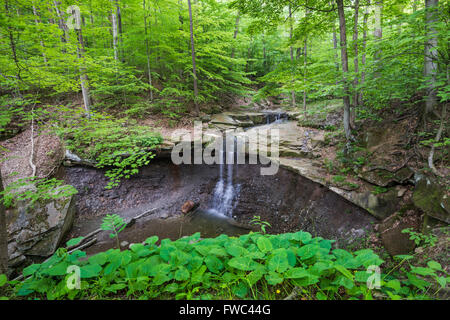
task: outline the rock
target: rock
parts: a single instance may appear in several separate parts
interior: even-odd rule
[[[411,179],[414,173],[409,167],[405,167],[396,172],[391,172],[385,169],[380,169],[368,171],[364,171],[358,174],[360,178],[372,184],[383,187],[387,187],[392,186],[398,184],[402,184],[406,183],[410,179]]]
[[[412,199],[415,206],[419,208],[427,214],[432,217],[448,224],[450,223],[450,200],[443,187],[442,188],[433,177],[426,176],[422,174],[416,174],[414,178],[416,183]]]
[[[126,241],[122,241],[120,244],[121,247],[124,248],[129,246],[129,242]]]
[[[374,216],[379,219],[384,219],[388,217],[393,214],[397,210],[397,206],[401,199],[397,197],[397,191],[394,189],[389,191],[385,193],[375,195],[371,192],[363,192],[347,191],[333,187],[329,188],[355,204],[365,209]]]
[[[408,189],[407,188],[399,187],[401,188],[397,188],[397,197],[402,198],[405,194]]]
[[[36,256],[46,257],[52,255],[60,245],[64,237],[71,228],[75,217],[75,207],[73,195],[55,200],[36,201],[32,207],[27,203],[21,202],[15,208],[7,210],[9,239],[13,239],[17,255]]]
[[[181,210],[183,214],[186,214],[193,210],[197,206],[193,201],[189,200],[190,201],[185,202],[182,207]]]
[[[226,114],[217,114],[212,117],[211,122],[213,124],[219,124],[231,126],[237,126],[238,124],[232,117]]]
[[[393,256],[403,254],[407,254],[413,251],[415,247],[415,243],[409,239],[409,235],[405,233],[402,233],[402,230],[409,228],[414,228],[416,225],[415,221],[407,219],[401,217],[399,213],[397,213],[385,219],[380,225],[379,228],[382,242],[389,254]]]

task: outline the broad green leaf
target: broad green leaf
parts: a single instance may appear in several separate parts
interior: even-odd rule
[[[272,250],[273,248],[271,241],[264,237],[259,237],[257,241],[257,245],[260,251],[261,251],[264,253],[266,253]]]
[[[205,263],[209,270],[214,273],[218,273],[223,269],[223,265],[221,261],[215,256],[207,256],[205,259]]]

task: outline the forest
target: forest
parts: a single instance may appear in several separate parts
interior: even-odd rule
[[[450,140],[448,107],[450,98],[450,2],[440,0],[0,0],[0,300],[449,300]],[[266,174],[269,165],[276,172]],[[215,161],[207,161],[208,152]]]

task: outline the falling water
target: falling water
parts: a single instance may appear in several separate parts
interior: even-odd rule
[[[227,150],[226,144],[225,142],[223,148],[220,152],[220,159],[222,160],[219,165],[219,179],[215,187],[210,211],[225,216],[232,217],[233,211],[237,204],[237,200],[240,189],[240,185],[233,182],[233,175],[236,168],[237,172],[236,155],[236,139],[234,136],[233,148],[229,148],[232,150]]]

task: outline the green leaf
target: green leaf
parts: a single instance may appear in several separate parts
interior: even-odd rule
[[[266,253],[272,250],[273,248],[271,241],[264,237],[259,237],[257,241],[257,245],[260,251],[264,253]]]
[[[282,283],[284,280],[283,276],[280,274],[276,272],[269,271],[269,273],[265,275],[265,279],[266,279],[269,285],[276,285]]]
[[[66,246],[69,247],[75,246],[79,244],[84,238],[85,237],[77,237],[79,238],[74,238],[66,242]]]
[[[175,279],[178,281],[184,281],[189,279],[190,275],[189,271],[184,267],[180,267],[175,273]]]
[[[0,287],[4,286],[7,282],[7,276],[4,274],[0,274]]]
[[[418,267],[411,267],[411,272],[417,274],[424,276],[430,276],[435,275],[435,271],[434,270],[430,268]]]
[[[353,275],[349,270],[344,267],[340,265],[334,265],[334,268],[344,275],[347,278],[351,280],[353,280],[354,276]]]
[[[39,264],[33,264],[23,269],[23,276],[25,277],[29,276],[33,274],[39,269],[41,265]]]
[[[308,244],[304,246],[299,248],[296,253],[297,253],[297,256],[299,256],[301,260],[306,260],[316,255],[316,254],[319,250],[319,248],[317,245],[313,244]]]
[[[205,263],[209,270],[214,273],[219,273],[223,268],[224,267],[221,261],[215,256],[207,256],[205,259]]]
[[[284,277],[288,279],[294,279],[301,278],[309,276],[309,275],[308,271],[303,268],[299,267],[288,270],[284,273]]]
[[[228,265],[239,270],[246,271],[250,271],[255,269],[257,265],[257,263],[250,258],[248,257],[234,257],[228,261]]]
[[[243,256],[247,254],[247,250],[243,247],[235,244],[231,244],[233,245],[230,245],[225,248],[228,254],[229,254],[234,257],[238,257]]]
[[[290,266],[286,251],[285,249],[277,249],[277,253],[273,253],[275,254],[268,260],[268,267],[270,271],[281,273],[285,272]]]
[[[90,278],[97,277],[100,273],[102,271],[102,267],[100,265],[96,264],[90,264],[80,268],[80,277],[83,278]]]
[[[428,267],[429,267],[435,270],[442,271],[442,267],[438,262],[434,261],[430,261],[427,263]]]

